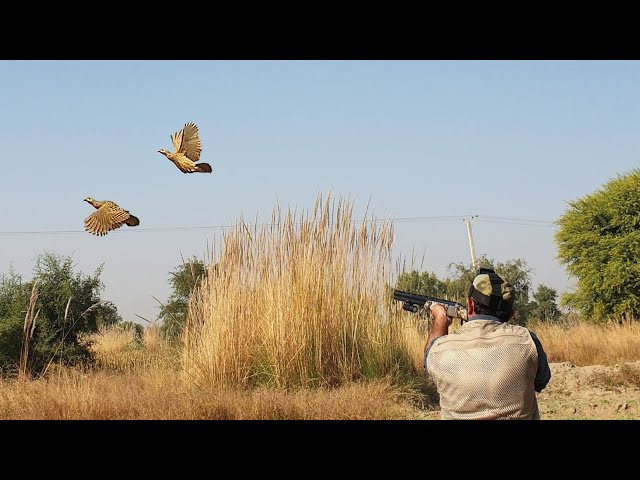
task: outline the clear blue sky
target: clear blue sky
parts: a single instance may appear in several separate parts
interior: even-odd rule
[[[396,222],[394,254],[407,258],[416,253],[416,266],[446,277],[451,262],[471,262],[464,217],[479,215],[472,225],[476,252],[502,262],[522,257],[532,269],[533,287],[542,283],[564,293],[573,283],[557,260],[553,223],[566,211],[569,202],[596,191],[611,179],[639,166],[640,66],[639,61],[8,61],[0,61],[0,136],[3,145],[0,178],[0,272],[8,273],[10,266],[30,280],[35,256],[47,250],[74,257],[78,270],[91,274],[103,262],[104,299],[113,301],[125,320],[139,321],[135,314],[155,320],[159,301],[167,300],[169,272],[192,254],[203,259],[208,246],[222,231],[199,229],[171,231],[154,229],[234,224],[240,216],[268,220],[277,198],[283,207],[310,208],[319,193],[353,199],[358,215],[369,201],[377,218],[453,216],[447,220]],[[213,165],[214,174],[183,175],[157,149],[171,147],[169,136],[188,122],[198,124],[203,145],[202,160]],[[115,201],[142,219],[139,229],[124,227],[100,239],[83,231],[83,221],[94,209],[82,200],[88,196]],[[65,234],[6,234],[26,231],[73,231]],[[498,223],[490,217],[526,219]],[[533,219],[547,224],[524,225]]]

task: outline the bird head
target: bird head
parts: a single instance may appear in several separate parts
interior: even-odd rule
[[[88,197],[83,200],[89,203],[89,204],[94,205],[95,199],[91,197]]]
[[[166,156],[170,153],[169,152],[163,148],[159,150],[158,149],[158,153],[160,153]]]

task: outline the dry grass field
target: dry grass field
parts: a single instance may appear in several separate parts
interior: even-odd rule
[[[438,418],[437,393],[421,367],[425,337],[411,314],[390,308],[392,225],[370,221],[354,224],[352,203],[319,199],[313,212],[300,214],[274,209],[271,225],[248,227],[241,221],[213,247],[207,278],[192,295],[184,336],[179,344],[165,344],[155,326],[147,326],[140,342],[132,331],[114,327],[103,330],[89,338],[96,361],[91,367],[63,368],[52,365],[43,378],[0,378],[0,419],[205,419],[244,420],[265,419],[414,420]],[[640,325],[631,322],[621,325],[533,325],[552,363],[552,380],[539,399],[542,419],[640,419]]]
[[[175,348],[162,344],[154,327],[145,329],[144,346],[134,347],[133,333],[112,329],[96,335],[95,352],[99,363],[91,370],[53,368],[45,378],[27,380],[9,379],[0,380],[0,419],[183,419],[268,420],[289,419],[351,420],[438,419],[437,395],[428,379],[419,371],[414,385],[408,384],[400,385],[389,378],[347,382],[337,387],[303,387],[291,389],[265,386],[251,387],[228,387],[204,386],[189,382],[181,367],[181,358]],[[551,383],[538,397],[543,419],[640,419],[640,348],[619,363],[589,364],[575,361],[577,350],[549,341],[548,355],[553,358]],[[600,341],[612,345],[622,340],[640,342],[640,332],[634,326],[548,327],[538,329],[543,343],[548,338],[567,336],[591,351]],[[413,350],[415,364],[421,362],[421,337],[416,330],[406,327],[413,334],[407,336],[408,344]],[[623,358],[621,349],[611,357]],[[589,359],[583,352],[578,358]]]

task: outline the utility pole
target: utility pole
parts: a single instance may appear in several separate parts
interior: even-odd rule
[[[472,232],[471,226],[471,222],[473,219],[477,219],[478,215],[476,215],[471,217],[471,219],[464,219],[467,226],[467,230],[470,249],[472,264],[474,270],[477,271],[477,262],[476,258]]]

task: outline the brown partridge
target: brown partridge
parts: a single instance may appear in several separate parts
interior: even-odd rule
[[[83,199],[98,210],[85,219],[84,223],[86,231],[98,236],[102,236],[113,230],[118,228],[125,224],[129,226],[137,226],[140,222],[138,218],[111,201],[101,201],[88,197],[89,198]]]
[[[198,128],[194,123],[187,123],[182,130],[171,135],[171,140],[174,146],[175,152],[170,152],[164,149],[157,150],[175,164],[178,169],[184,173],[212,173],[212,167],[207,163],[197,163],[200,158],[202,147],[199,137]]]

